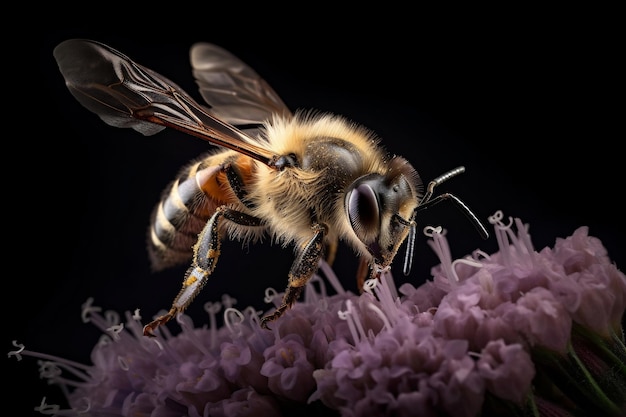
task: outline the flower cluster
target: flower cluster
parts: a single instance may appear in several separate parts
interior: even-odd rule
[[[612,263],[599,239],[589,236],[587,227],[580,227],[568,238],[556,240],[554,247],[535,252],[526,226],[518,219],[504,223],[500,212],[490,218],[500,250],[490,255],[478,250],[464,258],[453,260],[442,228],[428,228],[429,242],[442,262],[432,269],[432,278],[417,287],[406,283],[397,289],[389,272],[384,272],[379,280],[368,280],[361,295],[344,291],[330,267],[323,262],[319,268],[326,280],[317,275],[308,284],[302,299],[267,331],[258,326],[260,313],[251,307],[240,311],[232,307],[232,298],[205,305],[210,325],[196,328],[186,314],[177,316],[181,331],[175,336],[164,327],[156,338],[144,338],[139,315],[127,313],[123,323],[114,312],[103,313],[89,302],[83,306],[83,318],[102,329],[104,335],[92,352],[92,365],[81,365],[21,348],[8,355],[39,357],[43,375],[66,390],[70,410],[43,403],[36,409],[45,414],[96,416],[242,416],[331,415],[344,417],[371,416],[544,416],[593,415],[622,416],[626,414],[626,351],[622,326],[626,303],[626,276]],[[266,301],[278,304],[282,295],[268,289]],[[72,369],[75,381],[62,376],[59,369]],[[218,313],[223,314],[223,326],[216,325]],[[330,283],[335,291],[327,295],[325,283]]]

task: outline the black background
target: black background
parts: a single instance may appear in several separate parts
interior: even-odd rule
[[[529,224],[535,247],[539,250],[584,225],[605,244],[613,261],[624,268],[623,161],[619,140],[623,139],[622,112],[618,112],[616,54],[610,47],[611,26],[561,19],[451,23],[419,30],[419,22],[401,23],[354,19],[349,28],[331,13],[306,23],[268,23],[260,19],[239,24],[235,17],[215,26],[219,18],[183,29],[168,28],[176,13],[163,12],[168,19],[126,25],[114,23],[106,30],[97,30],[89,25],[42,30],[29,50],[36,76],[17,70],[9,83],[19,85],[19,98],[27,104],[14,113],[22,134],[6,164],[16,164],[7,178],[11,194],[5,194],[5,222],[13,234],[8,261],[18,268],[8,276],[5,351],[11,351],[14,338],[31,349],[85,362],[100,333],[80,320],[81,303],[93,296],[96,305],[121,312],[140,308],[145,320],[168,306],[179,288],[185,266],[156,274],[150,273],[144,244],[149,215],[163,188],[183,165],[211,147],[207,143],[169,130],[152,137],[109,127],[80,105],[67,90],[51,53],[55,45],[68,38],[89,38],[109,44],[140,63],[168,77],[200,101],[187,57],[192,42],[209,41],[225,47],[257,70],[292,108],[314,108],[341,114],[376,131],[389,151],[408,158],[426,181],[461,164],[467,171],[439,188],[459,195],[483,221],[498,209]],[[205,320],[202,303],[229,294],[238,299],[240,308],[253,304],[262,309],[263,288],[270,286],[283,291],[292,252],[264,244],[243,248],[237,243],[226,243],[216,273],[189,312],[197,324]],[[38,378],[36,361],[29,357],[18,363],[9,357],[5,366],[11,379],[9,397],[21,415],[28,413],[46,395],[50,402],[61,401],[57,390]],[[421,225],[441,225],[447,229],[453,256],[460,257],[479,247],[490,253],[496,250],[495,238],[483,242],[464,217],[451,206],[441,205],[418,218]],[[438,260],[420,235],[411,277],[402,277],[399,261],[393,266],[398,282],[422,283]],[[341,247],[336,268],[346,288],[353,290],[356,260],[348,248]]]

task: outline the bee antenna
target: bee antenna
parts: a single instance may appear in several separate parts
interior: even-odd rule
[[[420,204],[421,205],[429,201],[433,195],[435,187],[455,176],[465,172],[465,166],[460,166],[447,172],[434,179],[434,180],[430,181],[427,187],[427,190]]]
[[[413,256],[416,236],[416,222],[411,220],[410,224],[409,233],[407,239],[407,246],[404,263],[403,270],[404,275],[407,276],[409,275],[412,267]]]
[[[483,239],[487,239],[489,237],[489,233],[486,228],[467,205],[461,200],[453,194],[447,193],[439,195],[433,198],[434,191],[435,187],[455,176],[466,171],[462,165],[441,175],[429,183],[425,194],[421,201],[414,211],[413,217],[415,217],[418,211],[424,210],[445,200],[451,200],[463,213],[470,221]]]
[[[443,201],[449,200],[453,202],[470,221],[483,239],[489,238],[489,233],[486,228],[467,205],[464,202],[454,195],[449,193],[445,193],[437,196],[434,198],[420,204],[414,211],[414,216],[419,211],[424,210]]]

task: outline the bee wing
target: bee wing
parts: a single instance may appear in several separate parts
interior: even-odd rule
[[[172,81],[161,75],[136,63],[126,56],[112,48],[101,43],[88,40],[73,39],[62,42],[54,50],[54,56],[70,92],[82,105],[99,116],[103,121],[112,126],[126,128],[132,128],[145,135],[152,135],[167,127],[173,128],[208,141],[216,145],[235,150],[267,164],[274,160],[275,155],[258,141],[242,131],[212,115]]]
[[[210,112],[219,118],[233,125],[259,125],[275,113],[286,115],[290,115],[291,111],[266,81],[261,78],[252,68],[223,48],[209,43],[195,43],[190,50],[190,57],[193,74],[199,87],[200,94],[211,107]]]

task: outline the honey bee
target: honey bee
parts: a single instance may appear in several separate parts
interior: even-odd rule
[[[179,176],[165,190],[153,213],[148,235],[148,250],[153,268],[158,270],[187,262],[191,263],[169,311],[144,326],[144,335],[153,336],[156,329],[186,309],[206,284],[219,259],[221,242],[227,237],[253,243],[265,236],[285,247],[294,246],[295,258],[288,274],[288,284],[279,307],[262,317],[261,324],[265,328],[293,305],[323,258],[332,261],[339,241],[347,243],[362,260],[358,280],[368,275],[375,277],[391,265],[401,245],[407,240],[404,273],[410,272],[416,232],[416,213],[443,201],[452,201],[469,218],[484,239],[489,234],[469,208],[453,194],[434,195],[434,187],[464,171],[464,167],[453,169],[424,186],[419,174],[405,158],[388,155],[374,132],[341,116],[317,111],[290,111],[273,89],[249,66],[221,47],[207,43],[195,43],[190,50],[191,67],[201,95],[208,105],[201,105],[173,82],[104,44],[89,40],[69,39],[54,48],[54,56],[70,92],[79,102],[109,125],[134,129],[144,135],[152,135],[166,128],[172,128],[208,141],[218,147],[182,169]]]

